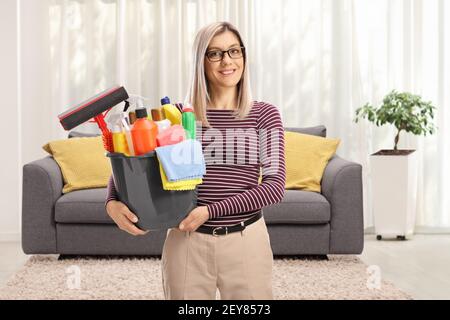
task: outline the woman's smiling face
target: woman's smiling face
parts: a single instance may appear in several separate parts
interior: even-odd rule
[[[241,56],[237,58],[231,58],[228,53],[223,53],[223,57],[222,60],[216,61],[210,61],[211,58],[205,57],[205,73],[210,86],[217,87],[232,87],[237,85],[241,79],[244,68],[244,61],[243,54],[238,37],[234,33],[227,30],[224,32],[213,37],[209,44],[207,51],[209,54],[216,57],[221,54],[218,50],[223,51],[231,49],[230,54],[236,56]]]

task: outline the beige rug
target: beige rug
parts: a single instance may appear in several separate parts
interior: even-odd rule
[[[161,275],[160,260],[156,258],[129,258],[125,259],[116,257],[105,258],[91,257],[58,260],[56,255],[46,256],[32,256],[21,270],[14,275],[0,291],[0,299],[164,299],[161,284]],[[408,295],[398,289],[392,284],[383,280],[377,282],[371,270],[356,256],[337,256],[330,255],[328,260],[283,258],[274,260],[274,270],[273,287],[275,299],[412,299]]]

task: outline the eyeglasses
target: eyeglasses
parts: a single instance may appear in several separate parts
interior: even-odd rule
[[[242,57],[245,49],[246,48],[242,46],[240,47],[233,47],[229,49],[224,51],[220,50],[213,50],[206,52],[206,57],[207,57],[209,61],[214,62],[222,61],[223,58],[225,53],[229,53],[228,54],[231,59],[238,59]]]

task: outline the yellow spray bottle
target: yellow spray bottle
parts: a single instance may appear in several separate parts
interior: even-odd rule
[[[111,121],[112,119],[113,126],[112,133],[114,152],[119,153],[121,153],[127,156],[130,156],[130,154],[127,141],[126,134],[122,127],[121,120],[121,115],[113,115]]]

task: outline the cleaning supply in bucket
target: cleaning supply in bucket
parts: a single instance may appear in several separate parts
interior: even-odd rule
[[[123,115],[121,114],[116,114],[112,116],[109,119],[112,124],[112,136],[113,140],[114,152],[119,153],[125,154],[125,155],[129,156],[130,154],[126,137],[126,134],[122,126],[122,120],[121,122]]]
[[[134,111],[130,111],[128,116],[129,116],[131,126],[132,125],[133,125],[137,119],[136,114],[136,112]]]
[[[170,121],[172,125],[181,124],[182,122],[182,115],[178,108],[171,104],[170,101],[169,97],[166,96],[160,100],[161,102],[162,107],[165,113],[166,118]]]
[[[184,128],[186,131],[187,139],[195,139],[196,137],[196,119],[193,108],[189,103],[187,103],[183,106],[182,119],[182,124]]]
[[[158,127],[154,122],[147,119],[147,109],[143,108],[136,109],[136,114],[137,120],[133,125],[131,129],[131,134],[133,142],[134,150],[136,156],[142,155],[154,150],[156,147],[156,138],[158,131]]]
[[[86,100],[64,112],[58,115],[59,121],[65,130],[70,130],[77,126],[90,121],[96,122],[102,133],[103,144],[106,151],[113,152],[113,141],[112,134],[105,121],[105,117],[112,108],[119,103],[129,98],[129,96],[124,87],[114,86]]]
[[[112,133],[113,143],[114,148],[113,152],[117,153],[121,153],[127,156],[134,155],[132,140],[131,136],[128,116],[127,112],[130,106],[130,102],[126,100],[122,113],[111,114],[109,115],[107,121]]]
[[[155,150],[158,158],[163,168],[169,182],[190,179],[202,178],[206,173],[206,167],[201,144],[197,140],[189,139],[176,144],[166,146],[158,147]]]
[[[126,116],[121,119],[122,123],[123,131],[124,131],[127,143],[128,151],[130,156],[135,156],[135,154],[132,137],[131,132],[131,128],[130,128],[128,116]]]
[[[158,133],[157,138],[157,146],[163,146],[175,144],[185,140],[186,138],[186,134],[184,128],[180,125],[173,125],[166,130],[160,133]]]
[[[151,113],[152,108],[151,110],[151,108],[147,108],[147,112],[148,114],[147,119],[151,121],[153,120]]]
[[[129,122],[132,126],[134,124],[137,119],[136,113],[136,109],[146,108],[144,106],[143,100],[144,101],[148,101],[149,99],[137,94],[129,94],[129,98],[126,100],[130,105],[130,109],[128,114]],[[150,117],[147,113],[149,120],[151,120],[151,118]]]
[[[198,178],[182,180],[170,182],[168,180],[163,168],[161,162],[159,162],[159,167],[161,178],[163,190],[177,191],[194,190],[198,184],[202,184],[203,183],[203,179],[202,178]]]
[[[113,133],[113,138],[114,152],[121,153],[125,154],[126,156],[130,156],[130,152],[129,151],[125,132],[123,132],[120,128],[119,131],[114,130]]]
[[[171,127],[171,122],[167,119],[166,118],[165,113],[163,108],[153,108],[155,109],[151,109],[151,115],[153,120],[158,127],[158,133],[162,133],[166,130]]]

